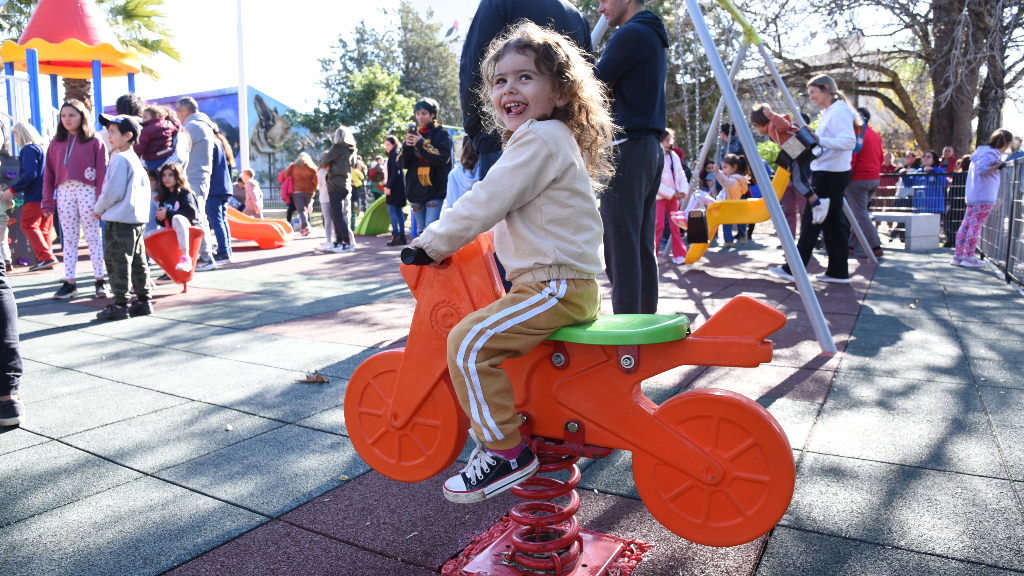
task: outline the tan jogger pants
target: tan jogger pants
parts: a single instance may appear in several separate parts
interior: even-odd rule
[[[595,280],[567,279],[515,284],[506,296],[486,307],[468,315],[448,335],[448,359],[449,371],[462,408],[469,416],[474,430],[489,448],[501,450],[514,448],[521,441],[518,429],[520,420],[515,408],[512,385],[506,373],[500,366],[506,359],[524,356],[559,328],[594,320],[601,309],[600,288]]]

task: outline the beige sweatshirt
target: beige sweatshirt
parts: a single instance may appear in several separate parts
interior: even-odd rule
[[[490,169],[485,179],[477,183],[419,237],[419,245],[436,261],[450,256],[484,232],[494,228],[496,253],[506,270],[508,280],[514,283],[547,281],[553,279],[592,279],[605,268],[602,255],[603,226],[587,169],[570,129],[562,122],[555,120],[542,121],[530,120],[513,133],[499,161]]]

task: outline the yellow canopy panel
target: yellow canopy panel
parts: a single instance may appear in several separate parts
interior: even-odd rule
[[[26,71],[26,49],[34,49],[38,51],[41,74],[55,74],[64,78],[81,79],[92,79],[92,61],[97,60],[101,62],[102,77],[113,77],[126,76],[130,73],[137,74],[141,71],[141,58],[135,49],[129,48],[125,51],[108,43],[89,46],[76,39],[67,39],[56,45],[35,37],[20,45],[12,41],[5,41],[0,48],[0,61],[13,63],[15,70]]]

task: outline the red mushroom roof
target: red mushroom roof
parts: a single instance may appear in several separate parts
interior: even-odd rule
[[[37,38],[53,44],[58,44],[69,39],[76,39],[88,46],[94,46],[104,43],[108,43],[120,49],[120,44],[108,23],[104,14],[93,0],[40,0],[18,42],[21,46],[31,39]]]

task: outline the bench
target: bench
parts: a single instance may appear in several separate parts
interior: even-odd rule
[[[907,250],[929,250],[939,248],[940,215],[931,213],[881,212],[872,212],[871,216],[876,221],[901,223],[905,225],[904,242]]]

